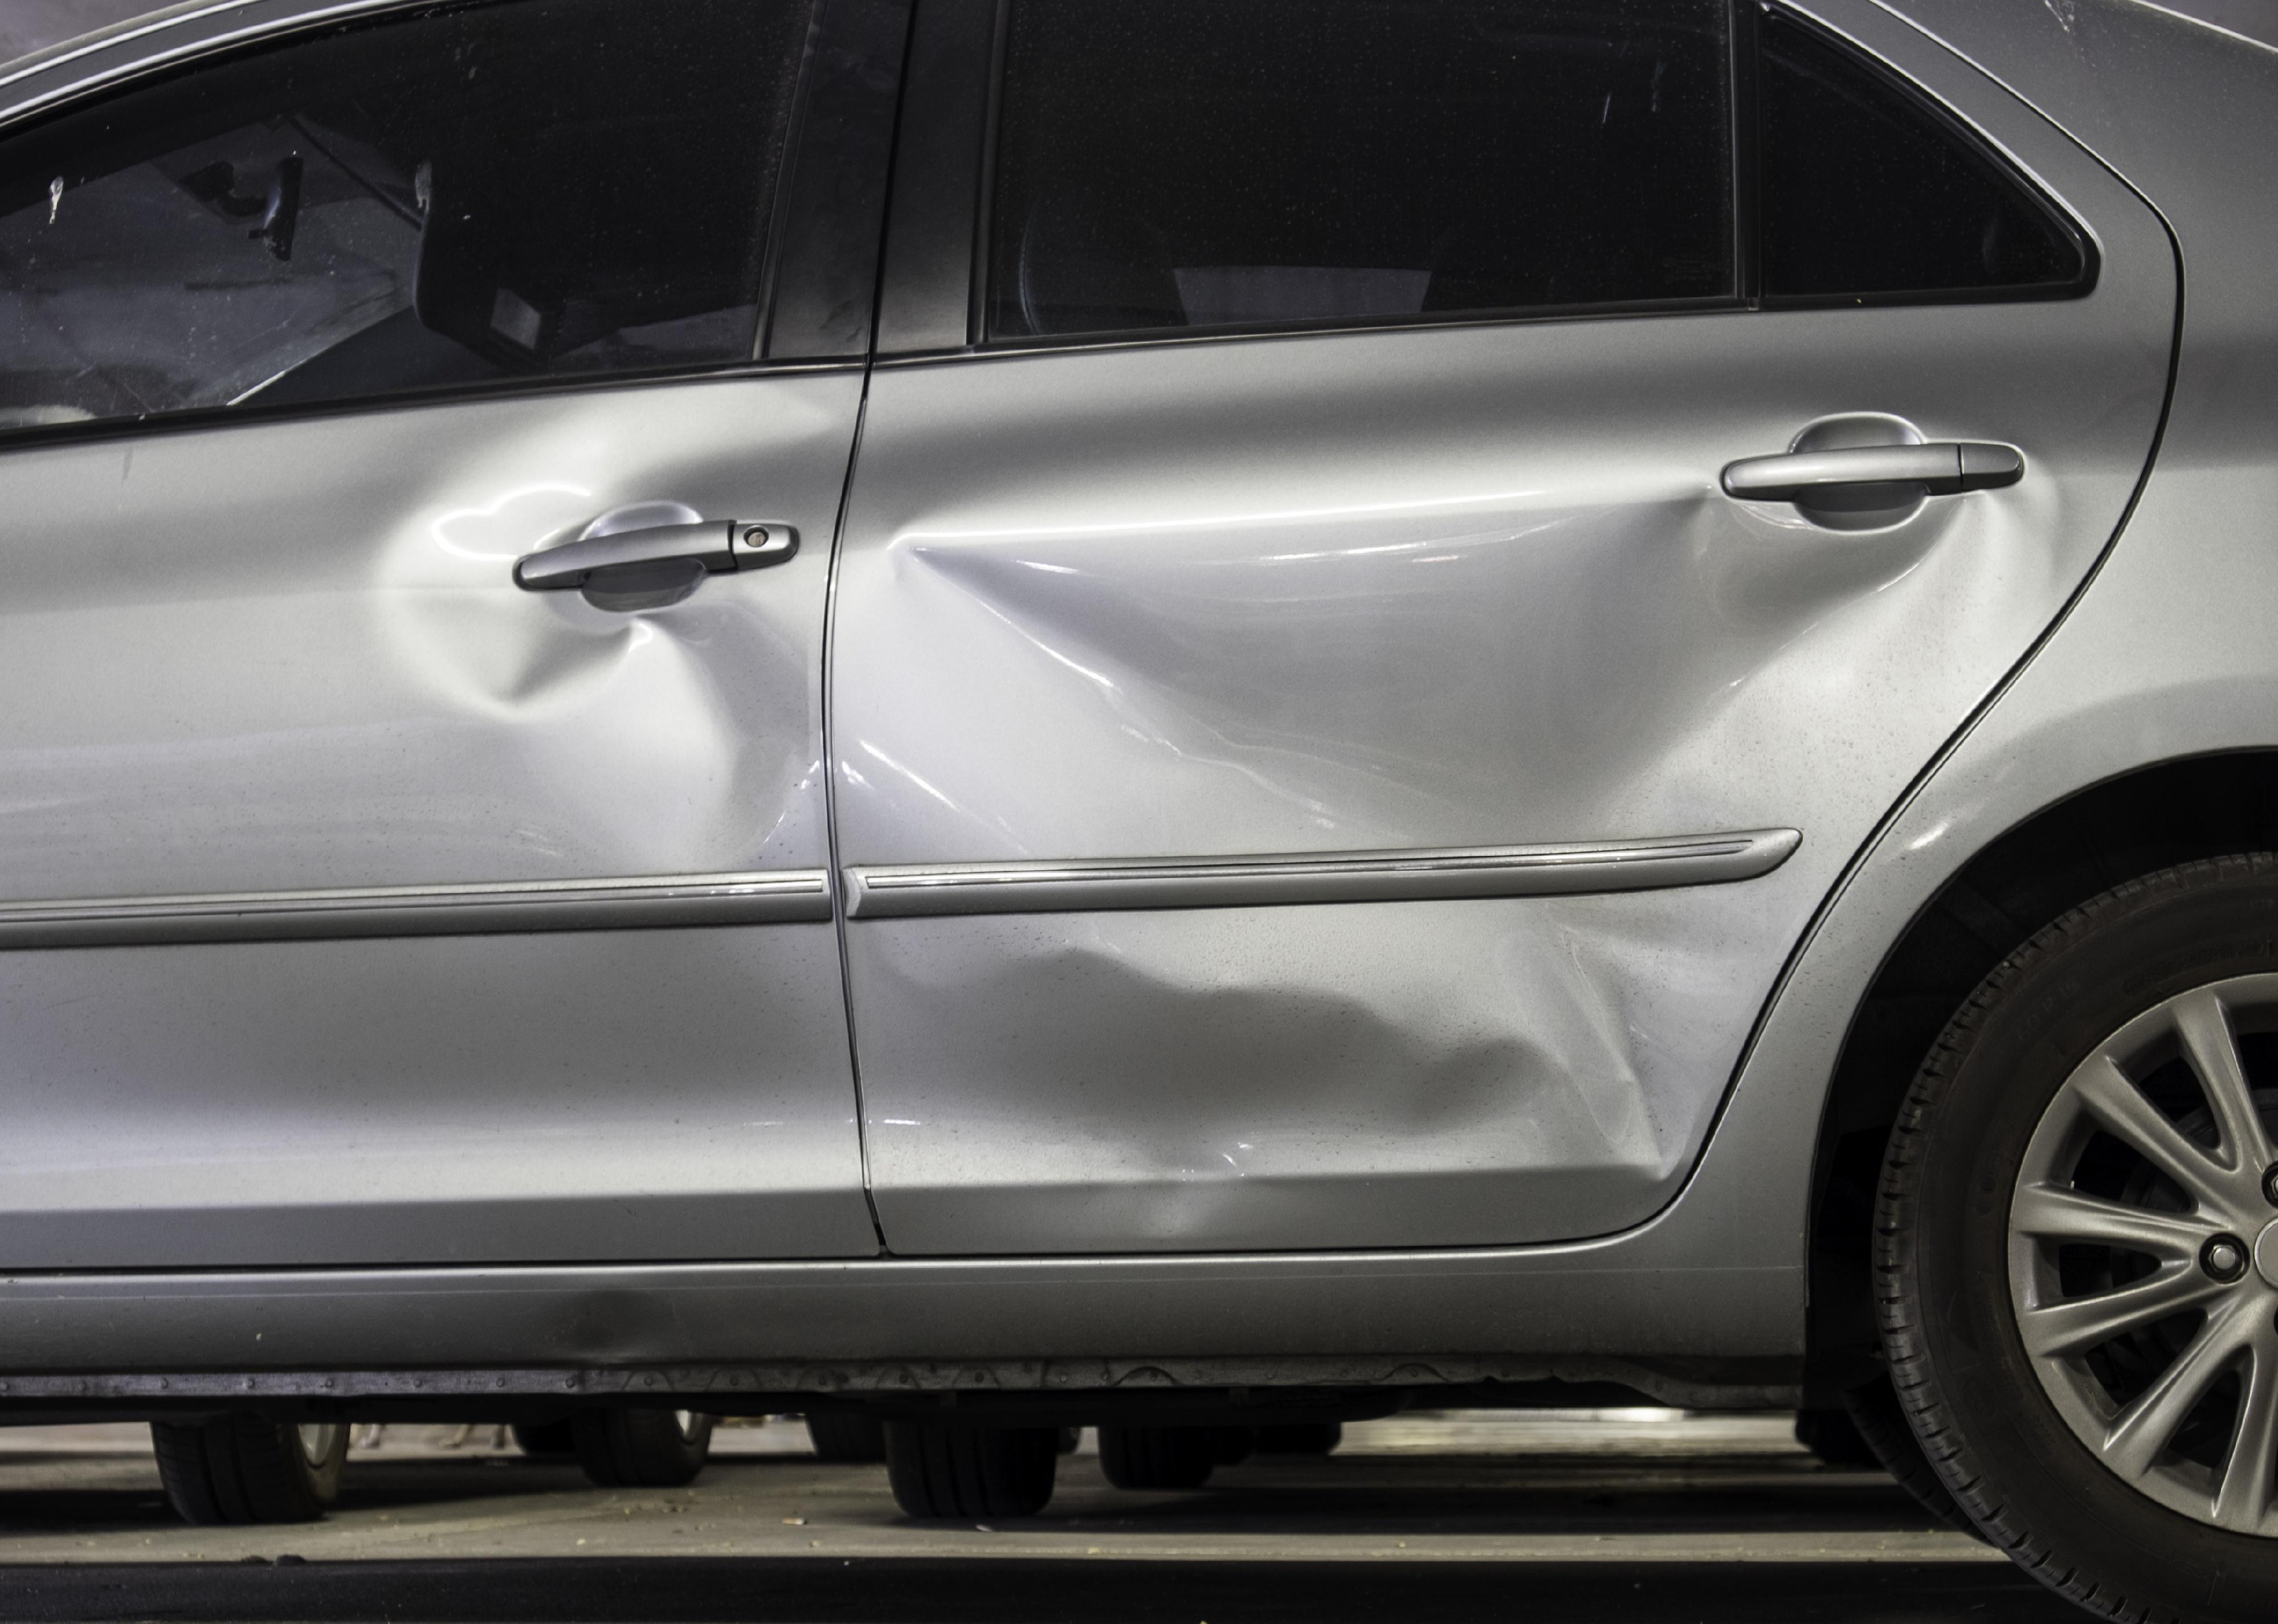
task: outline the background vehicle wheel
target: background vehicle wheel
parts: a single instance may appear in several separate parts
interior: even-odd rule
[[[628,1408],[593,1410],[579,1413],[571,1422],[579,1461],[589,1481],[600,1487],[679,1487],[694,1480],[707,1457],[714,1417],[692,1412]]]
[[[1342,1440],[1342,1423],[1333,1421],[1264,1426],[1254,1429],[1257,1452],[1265,1455],[1326,1455],[1334,1452]]]
[[[1219,1429],[1189,1426],[1103,1426],[1098,1429],[1099,1453],[1103,1472],[1112,1485],[1126,1490],[1192,1490],[1206,1482],[1218,1462]]]
[[[2045,1583],[2112,1618],[2239,1622],[2278,1615],[2278,858],[2257,854],[2190,863],[2125,884],[2059,919],[1991,975],[1940,1038],[1915,1081],[1892,1136],[1877,1214],[1877,1303],[1896,1389],[1946,1485],[1991,1538]]]
[[[1846,1410],[1840,1406],[1798,1410],[1793,1429],[1798,1443],[1824,1464],[1842,1469],[1882,1470],[1881,1460],[1869,1447]]]
[[[247,1413],[194,1422],[151,1424],[154,1452],[167,1498],[179,1515],[192,1524],[251,1524],[304,1522],[319,1520],[337,1494],[348,1445],[348,1428],[341,1424],[296,1426]]]
[[[539,1424],[514,1424],[509,1429],[517,1446],[525,1455],[539,1459],[568,1459],[577,1457],[577,1449],[572,1421],[566,1420]]]
[[[889,1481],[897,1503],[910,1517],[960,1520],[1032,1515],[1042,1509],[1052,1494],[1058,1461],[1059,1428],[973,1428],[891,1421],[885,1423]]]
[[[884,1423],[875,1416],[858,1413],[824,1412],[809,1413],[804,1418],[814,1454],[820,1459],[831,1462],[875,1464],[887,1459]]]
[[[1228,1467],[1237,1465],[1248,1459],[1257,1451],[1257,1429],[1246,1427],[1219,1427],[1208,1429],[1212,1435],[1212,1459],[1214,1467]]]

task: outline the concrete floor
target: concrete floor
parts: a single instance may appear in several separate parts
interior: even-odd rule
[[[1936,1528],[1886,1479],[1825,1469],[1792,1445],[1784,1418],[1696,1419],[1651,1411],[1583,1415],[1412,1417],[1355,1426],[1334,1458],[1245,1463],[1194,1493],[1128,1494],[1106,1486],[1089,1450],[1063,1462],[1060,1490],[1044,1516],[993,1526],[920,1527],[899,1517],[878,1468],[824,1466],[807,1456],[796,1422],[724,1430],[706,1475],[686,1490],[593,1490],[577,1472],[442,1429],[392,1429],[353,1452],[340,1505],[323,1525],[248,1530],[184,1528],[170,1518],[141,1435],[127,1428],[0,1431],[0,1619],[478,1621],[860,1620],[894,1624],[1001,1620],[1533,1620],[1617,1624],[1767,1619],[1892,1624],[1976,1619],[2068,1620],[2078,1616],[1975,1541]]]

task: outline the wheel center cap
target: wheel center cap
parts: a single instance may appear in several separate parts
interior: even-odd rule
[[[2266,1282],[2278,1287],[2278,1220],[2274,1220],[2260,1232],[2254,1245],[2253,1252],[2257,1270]]]

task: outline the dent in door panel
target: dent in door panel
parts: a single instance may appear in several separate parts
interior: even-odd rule
[[[2165,360],[2134,345],[2129,310],[2102,344],[2084,339],[2077,306],[1961,309],[1733,315],[1021,356],[889,371],[875,386],[840,594],[837,727],[844,857],[855,863],[1211,855],[1670,835],[1717,828],[1865,826],[2046,617],[2105,536],[2141,464]],[[1782,448],[1814,417],[1857,408],[1861,379],[1933,436],[1992,425],[2030,440],[2037,478],[2014,490],[1936,501],[1896,530],[1837,535],[1771,504],[1736,504],[1715,483],[1733,456]],[[1799,739],[1846,760],[1826,774],[1786,759]],[[1907,359],[1970,353],[1968,377]],[[1860,715],[1898,716],[1903,726],[1854,734]],[[2115,274],[2098,297],[2129,299]]]
[[[1145,914],[1013,915],[866,921],[848,932],[862,1026],[865,1115],[875,1201],[897,1251],[915,1254],[1474,1245],[1552,1238],[1617,1227],[1670,1189],[1715,1101],[1697,1076],[1738,1043],[1748,1012],[1730,997],[1730,976],[1770,940],[1780,909],[1729,907],[1704,909],[1695,892],[1490,901],[1383,903]],[[1007,1184],[1021,1188],[1017,1203],[980,1199]]]
[[[817,748],[823,548],[752,580],[721,578],[683,605],[631,617],[593,609],[573,594],[523,593],[509,579],[513,559],[627,502],[670,499],[724,516],[777,518],[828,535],[838,503],[859,375],[848,372],[436,406],[20,451],[0,459],[10,517],[0,548],[0,658],[40,678],[42,702],[0,714],[0,899],[165,894],[741,871],[821,865],[825,851]]]
[[[2057,614],[2114,535],[2153,441],[2175,333],[2175,262],[2156,216],[2031,112],[1925,46],[1918,62],[2096,229],[2105,272],[2087,297],[2047,303],[1678,314],[1046,349],[883,366],[874,379],[837,582],[833,708],[840,862],[854,871],[1206,861],[1800,830],[1796,855],[1758,879],[1663,894],[1194,910],[1181,915],[852,920],[847,930],[877,1210],[897,1252],[1105,1246],[1490,1245],[1600,1235],[1651,1219],[1703,1143],[1756,1012],[1844,862]],[[2022,449],[2031,472],[2019,486],[1933,500],[1888,529],[1841,532],[1717,488],[1728,463],[1784,450],[1816,420],[1865,411],[1902,418],[1929,440],[1998,440]]]

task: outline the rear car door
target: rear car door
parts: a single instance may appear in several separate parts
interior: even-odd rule
[[[820,680],[828,563],[860,404],[900,21],[896,8],[831,0],[505,0],[462,7],[367,6],[47,104],[0,136],[0,1264],[35,1268],[851,1255],[871,1252],[825,853]]]
[[[875,1199],[888,1245],[911,1254],[1481,1245],[1586,1237],[1643,1222],[1670,1197],[1703,1145],[1751,1024],[1809,917],[1873,827],[2052,622],[2111,540],[2154,444],[2179,294],[2170,243],[2143,203],[2008,94],[1874,5],[1681,0],[1010,0],[1005,9],[925,0],[889,250],[881,341],[837,596],[832,717],[850,971]]]

